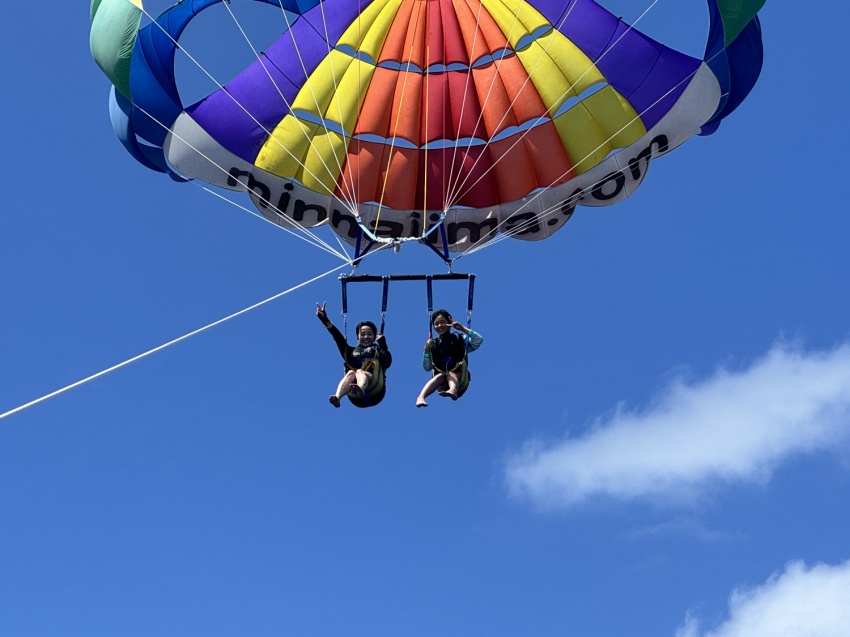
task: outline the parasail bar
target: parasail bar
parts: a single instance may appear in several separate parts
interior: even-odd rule
[[[422,275],[414,274],[392,275],[385,276],[375,275],[340,275],[339,279],[347,283],[370,282],[381,282],[387,279],[390,281],[423,281],[429,278],[432,280],[467,280],[476,276],[475,274],[452,273],[443,273],[445,274]]]

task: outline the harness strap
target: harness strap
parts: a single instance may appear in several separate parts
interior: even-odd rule
[[[389,276],[382,276],[383,287],[382,302],[381,317],[381,321],[379,333],[382,334],[384,333],[385,324],[385,320],[387,312],[388,300],[389,283],[390,279]]]
[[[473,309],[474,285],[476,274],[470,274],[469,277],[468,305],[467,310],[467,327],[471,328]]]
[[[443,258],[451,267],[451,260],[449,257],[449,251],[446,231],[445,224],[441,223],[440,226],[440,231],[443,247]]]
[[[427,299],[427,313],[429,329],[429,338],[433,338],[432,326],[431,323],[431,315],[433,311],[433,300],[432,279],[432,275],[426,275]]]
[[[344,273],[338,277],[341,283],[342,305],[342,311],[344,330],[343,332],[347,341],[347,328],[348,308],[347,285],[347,277]]]

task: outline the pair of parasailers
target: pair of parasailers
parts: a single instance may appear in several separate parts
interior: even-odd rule
[[[317,304],[316,315],[331,334],[344,360],[345,373],[336,390],[329,398],[329,403],[339,408],[342,397],[347,396],[352,404],[358,407],[368,407],[378,404],[386,394],[385,371],[392,365],[392,357],[383,334],[379,334],[375,324],[367,320],[356,325],[357,345],[352,347],[339,330],[327,317],[326,304]],[[432,377],[423,387],[416,399],[416,407],[427,407],[426,398],[436,391],[441,395],[456,400],[468,389],[470,378],[467,360],[468,353],[476,350],[483,342],[483,336],[452,319],[448,311],[440,309],[431,314],[431,323],[437,338],[430,337],[425,345],[422,363],[424,370],[432,372]]]

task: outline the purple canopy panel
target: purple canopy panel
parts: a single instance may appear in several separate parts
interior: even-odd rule
[[[573,0],[562,10],[554,0],[542,0],[557,21],[556,27],[591,59],[612,87],[627,99],[640,116],[646,128],[650,130],[673,105],[700,64],[699,60],[667,48],[621,21],[592,0]]]
[[[567,37],[593,61],[598,60],[616,38],[616,34],[621,24],[618,18],[591,0],[573,0],[565,7],[561,6],[551,15],[555,20],[550,19],[554,27]],[[545,3],[557,6],[562,3],[546,0]]]
[[[224,87],[186,110],[215,140],[228,150],[246,161],[252,163],[272,131],[290,110],[291,105],[305,81],[331,49],[324,37],[324,31],[320,34],[306,19],[299,19],[268,48],[262,59],[254,62]],[[310,11],[315,14],[319,6]]]
[[[362,9],[371,4],[371,0],[327,0],[300,17],[264,54],[264,65],[257,61],[224,87],[186,110],[206,131],[224,147],[246,161],[253,162],[272,131],[290,110],[290,106],[307,79],[331,50],[344,31],[355,22]]]
[[[687,87],[701,64],[700,60],[685,55],[663,46],[657,61],[644,81],[627,97],[632,105],[639,114],[647,130],[651,129],[673,106]]]
[[[326,0],[321,4],[310,11],[302,18],[306,23],[311,24],[318,34],[324,39],[326,34],[332,48],[347,29],[355,23],[361,13],[371,4],[373,0]]]

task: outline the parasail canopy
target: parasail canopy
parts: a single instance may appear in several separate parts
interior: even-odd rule
[[[141,28],[142,0],[92,0],[92,55],[114,85],[109,99],[113,127],[128,151],[142,164],[179,180],[198,179],[221,188],[245,191],[266,218],[285,227],[327,225],[352,245],[365,235],[377,241],[420,240],[456,253],[503,234],[526,240],[545,239],[565,224],[577,205],[600,206],[624,200],[641,184],[651,161],[697,134],[709,134],[739,105],[756,82],[763,58],[758,12],[764,0],[708,0],[710,24],[704,60],[677,52],[650,38],[590,0],[252,0],[280,8],[282,35],[242,72],[197,103],[182,104],[173,68],[181,33],[198,14],[223,0],[184,0]]]

